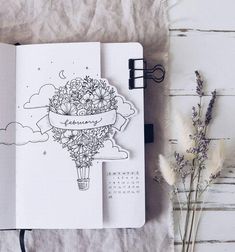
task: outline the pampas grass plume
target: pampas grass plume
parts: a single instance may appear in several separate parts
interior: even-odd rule
[[[189,148],[193,147],[194,143],[190,137],[193,133],[193,128],[192,121],[186,117],[185,117],[177,110],[176,109],[173,113],[173,117],[174,121],[173,121],[175,129],[176,129],[177,145],[177,150],[178,148],[179,152],[184,153],[186,158],[191,159],[195,158],[193,157],[195,156],[191,154],[186,152],[186,150],[191,149]]]
[[[169,163],[166,158],[162,155],[160,153],[159,158],[159,166],[162,176],[169,185],[173,186],[175,184],[176,180],[176,176],[174,171],[171,167]]]
[[[212,178],[211,177],[215,176],[222,170],[224,162],[225,156],[225,145],[224,140],[218,140],[220,141],[216,144],[215,148],[212,149],[212,153],[210,154],[209,158],[206,163],[206,168],[204,176],[204,180],[208,181]]]

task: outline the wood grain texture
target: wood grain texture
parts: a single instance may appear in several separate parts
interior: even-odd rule
[[[217,89],[220,95],[229,95],[227,96],[235,95],[235,87],[234,83],[235,79],[234,63],[235,59],[235,32],[229,33],[202,32],[196,31],[188,31],[184,32],[178,31],[172,31],[170,34],[170,52],[171,66],[170,64],[171,73],[169,76],[171,85],[170,86],[170,95],[191,95],[195,94],[195,79],[194,70],[200,70],[205,77],[206,87],[206,93],[210,93],[213,89]],[[179,35],[184,35],[183,37]]]
[[[222,240],[210,240],[208,241],[201,241],[196,243],[196,245],[197,251],[202,252],[230,252],[234,251],[234,245],[235,241],[233,240],[229,241],[231,240],[220,241]],[[179,245],[175,245],[175,252],[180,252],[180,247]]]
[[[175,29],[180,28],[184,29],[189,28],[215,31],[213,30],[226,31],[235,30],[235,21],[234,17],[235,1],[233,0],[198,0],[169,0],[168,2],[170,7],[169,10],[170,23],[170,27]]]
[[[235,1],[231,0],[219,1],[221,0],[179,0],[177,1],[169,0],[170,38],[170,46],[169,57],[170,61],[169,72],[169,87],[168,91],[171,111],[180,110],[184,116],[189,117],[191,112],[191,106],[197,104],[197,98],[195,95],[195,76],[194,71],[199,70],[205,78],[206,92],[205,107],[209,100],[210,92],[216,89],[218,94],[213,124],[209,132],[209,136],[213,139],[212,144],[221,139],[225,139],[226,143],[226,164],[217,182],[211,188],[208,194],[197,240],[196,251],[205,252],[219,252],[224,251],[233,252],[235,247],[235,139],[235,72],[234,68],[235,62],[235,20],[234,15]],[[177,148],[178,141],[177,136],[177,128],[170,125],[174,125],[173,114],[169,122],[170,128],[169,142],[173,149]],[[180,238],[176,235],[175,240],[176,251],[179,251],[180,245]],[[185,199],[183,193],[180,193],[181,202],[184,203]],[[179,204],[175,203],[174,209],[179,212]],[[185,208],[183,212],[185,215]]]
[[[217,243],[225,241],[234,241],[235,217],[235,211],[220,211],[214,210],[212,211],[206,211],[203,213],[199,227],[198,233],[198,237],[197,242],[200,243],[210,243],[210,241],[218,241]],[[178,231],[175,237],[175,243],[180,243],[180,238],[179,233]],[[228,223],[228,219],[230,220]],[[196,250],[199,251],[201,250]]]

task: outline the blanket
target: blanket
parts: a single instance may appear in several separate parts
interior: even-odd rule
[[[168,46],[168,31],[166,9],[166,1],[158,0],[68,0],[0,0],[0,42],[25,44],[55,42],[82,42],[86,41],[119,42],[137,41],[143,44],[144,50],[144,55],[150,64],[163,63],[166,67]],[[164,111],[166,99],[163,93],[165,83],[158,85],[151,82],[145,92],[145,123],[154,123],[155,137],[155,142],[146,145],[146,223],[142,228],[134,229],[75,230],[34,230],[30,232],[26,232],[25,241],[28,252],[43,252],[48,251],[61,252],[65,251],[98,252],[121,252],[125,251],[132,252],[167,252],[173,251],[173,239],[171,217],[171,206],[167,192],[157,183],[153,179],[156,168],[156,159],[158,154],[164,150]],[[1,231],[0,236],[0,251],[20,251],[18,236],[20,231]]]

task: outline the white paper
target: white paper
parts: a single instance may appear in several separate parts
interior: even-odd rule
[[[101,45],[101,75],[109,80],[109,82],[116,86],[119,93],[124,96],[129,101],[131,101],[137,110],[136,114],[131,120],[123,132],[115,134],[116,143],[129,151],[130,155],[129,160],[122,160],[114,162],[107,162],[103,163],[103,178],[104,194],[103,198],[104,210],[104,227],[109,228],[141,227],[145,221],[145,170],[144,147],[144,110],[143,89],[139,89],[129,90],[128,82],[129,78],[128,60],[131,58],[143,58],[143,47],[138,43],[111,43]],[[143,85],[143,81],[141,78],[137,83]]]
[[[99,43],[71,43],[69,44],[53,44],[18,46],[16,50],[8,57],[15,57],[13,61],[17,72],[11,75],[13,87],[9,85],[10,89],[5,92],[3,102],[8,108],[12,107],[13,113],[3,112],[7,115],[2,126],[1,146],[5,152],[10,152],[12,159],[5,155],[5,161],[11,172],[12,189],[2,196],[8,205],[14,204],[13,210],[14,214],[12,227],[19,228],[96,228],[141,227],[145,221],[144,158],[144,124],[143,89],[129,90],[128,85],[129,74],[128,63],[129,58],[143,58],[143,48],[139,43],[105,44],[101,47]],[[15,90],[14,100],[9,99],[11,90]],[[3,177],[8,179],[9,175],[3,169]],[[138,79],[138,85],[143,85],[142,79]],[[8,79],[10,65],[5,75]],[[108,79],[100,79],[101,67],[103,77]],[[77,155],[86,155],[81,160]],[[89,135],[93,137],[85,144]],[[90,161],[90,155],[94,156],[94,161]],[[77,146],[84,143],[84,147]],[[94,110],[90,115],[90,109]],[[10,119],[9,114],[14,117]]]
[[[48,98],[54,94],[53,87],[65,86],[66,82],[77,77],[84,77],[88,75],[95,77],[100,77],[100,43],[71,43],[69,44],[54,44],[21,46],[17,47],[17,78],[16,121],[27,127],[27,132],[18,124],[19,129],[16,133],[16,140],[19,144],[16,148],[16,185],[17,189],[16,202],[16,207],[17,211],[16,222],[16,227],[39,228],[100,228],[103,226],[102,199],[102,167],[100,162],[96,161],[90,169],[90,176],[91,178],[89,190],[81,191],[78,188],[76,167],[75,163],[71,158],[68,151],[62,147],[60,143],[53,141],[53,134],[51,131],[41,134],[36,124],[39,120],[47,115],[49,109],[43,105],[50,103]],[[27,139],[24,137],[28,134]]]
[[[8,123],[15,120],[15,55],[15,46],[11,45],[4,44],[0,44],[0,229],[6,229],[15,228],[15,172],[15,145],[5,145],[1,143],[7,138],[5,129]],[[15,133],[13,130],[11,133],[11,138],[14,139],[15,137]]]

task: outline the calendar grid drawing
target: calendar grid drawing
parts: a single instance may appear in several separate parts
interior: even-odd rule
[[[117,171],[107,172],[106,176],[108,188],[108,198],[111,199],[115,197],[132,194],[132,195],[139,194],[140,192],[140,180],[139,171],[134,170],[136,171],[121,171],[123,172]]]

